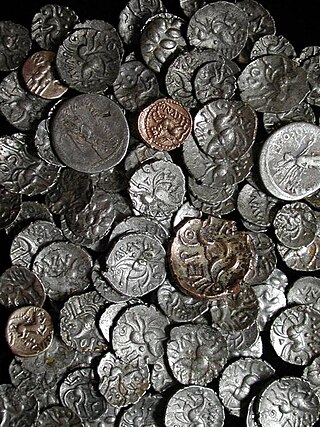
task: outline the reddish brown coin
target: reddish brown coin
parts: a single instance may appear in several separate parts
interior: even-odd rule
[[[29,357],[38,355],[47,349],[50,345],[52,341],[54,332],[53,323],[51,317],[44,309],[34,306],[27,306],[15,310],[9,317],[6,327],[6,338],[12,352],[17,355],[23,357]]]
[[[253,248],[250,237],[247,233],[237,231],[235,222],[212,217],[205,220],[197,219],[192,219],[183,224],[177,231],[170,248],[170,264],[175,280],[182,290],[195,298],[207,300],[214,300],[227,295],[237,294],[240,290],[240,286],[250,274],[252,268]]]
[[[192,118],[189,112],[180,104],[175,100],[164,98],[156,101],[141,112],[138,119],[138,128],[141,136],[148,145],[160,151],[170,151],[182,145],[190,134],[192,129]]]
[[[49,99],[56,99],[61,97],[69,88],[65,86],[56,78],[54,71],[54,64],[56,53],[49,51],[38,51],[28,58],[25,62],[22,68],[22,76],[25,83],[30,92],[42,98]]]

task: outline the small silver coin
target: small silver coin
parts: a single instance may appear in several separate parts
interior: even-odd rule
[[[238,331],[233,331],[219,330],[225,339],[227,343],[228,353],[228,361],[236,357],[243,356],[243,352],[247,351],[248,349],[258,341],[259,337],[259,332],[258,327],[255,321],[251,326],[245,329]]]
[[[286,307],[287,303],[286,297],[283,291],[272,286],[272,285],[262,284],[252,286],[255,293],[259,303],[259,311],[257,319],[257,323],[260,331],[262,331],[266,329],[268,323],[275,314],[282,308]]]
[[[252,270],[247,282],[252,285],[256,284],[260,284],[266,281],[275,268],[277,263],[277,259],[275,249],[275,245],[271,238],[267,234],[260,232],[249,232],[253,246],[254,250],[253,249],[254,255],[252,265]]]
[[[118,302],[120,303],[114,303],[107,306],[101,315],[99,319],[99,327],[102,334],[107,341],[108,342],[112,341],[111,340],[111,331],[115,320],[119,315],[127,306],[128,305],[124,302],[124,303]]]
[[[288,279],[284,272],[280,270],[276,267],[271,274],[269,276],[264,282],[266,285],[270,285],[276,288],[285,291],[288,285]]]
[[[105,272],[101,270],[100,264],[97,260],[94,264],[92,271],[91,278],[94,287],[98,292],[107,302],[116,303],[125,302],[130,300],[131,298],[130,296],[122,294],[114,289],[109,282],[104,276]]]
[[[151,376],[150,381],[151,379],[151,384],[155,391],[162,393],[175,384],[175,381],[171,374],[165,358],[161,356],[154,364],[152,368]]]
[[[46,221],[53,222],[52,215],[47,207],[44,203],[40,203],[36,201],[23,201],[21,204],[21,208],[16,218],[10,225],[6,227],[6,233],[9,235],[16,235],[32,222],[38,220],[42,220]]]
[[[315,49],[311,53],[306,47],[301,53],[299,60],[302,67],[306,70],[307,74],[308,82],[311,88],[311,90],[307,97],[307,101],[312,105],[319,106],[320,104],[320,95],[319,76],[319,72],[320,52]]]
[[[317,395],[320,402],[320,380],[319,376],[320,362],[320,358],[319,356],[314,359],[310,365],[304,368],[303,374],[303,378],[307,381],[312,389]]]
[[[0,384],[0,414],[1,423],[5,426],[23,426],[32,425],[36,420],[38,413],[38,404],[36,400],[33,396],[27,396],[22,393],[19,389],[10,384]]]
[[[0,21],[0,71],[8,71],[16,69],[22,62],[26,58],[28,53],[31,48],[31,41],[28,29],[21,25],[10,21]]]
[[[290,42],[286,38],[281,35],[265,35],[258,39],[254,44],[251,51],[250,57],[251,61],[257,58],[262,56],[267,55],[277,54],[286,56],[290,58],[296,57],[296,53],[294,48]]]
[[[8,227],[14,222],[18,215],[20,211],[21,207],[21,197],[19,194],[10,192],[2,186],[0,184],[0,198],[1,202],[0,207],[0,229]]]
[[[74,427],[82,427],[81,419],[70,409],[62,406],[52,406],[52,407],[45,409],[38,417],[34,425],[36,427],[59,427],[63,426]]]
[[[158,417],[156,411],[161,399],[161,395],[145,395],[141,400],[129,408],[123,413],[119,422],[119,427],[139,427],[143,426],[150,427],[159,427]]]
[[[52,148],[51,143],[51,139],[49,127],[49,119],[44,119],[38,125],[34,139],[35,146],[38,154],[44,161],[55,166],[64,167],[64,166],[56,156]]]
[[[305,304],[313,306],[316,310],[320,311],[320,279],[316,277],[306,276],[307,277],[302,277],[297,280],[289,287],[287,295],[288,304]]]

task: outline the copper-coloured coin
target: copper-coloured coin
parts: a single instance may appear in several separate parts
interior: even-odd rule
[[[170,151],[182,145],[190,134],[192,129],[192,118],[190,114],[181,104],[174,100],[166,98],[155,101],[140,113],[138,120],[138,128],[141,136],[148,145],[160,151]]]
[[[9,317],[6,327],[6,338],[12,352],[16,355],[23,357],[29,357],[38,355],[47,349],[50,345],[52,341],[54,332],[52,319],[48,313],[44,309],[34,306],[27,306],[15,310]]]
[[[206,219],[190,219],[179,228],[171,244],[170,253],[170,264],[176,282],[184,292],[191,295],[195,298],[207,300],[214,300],[229,294],[234,295],[238,293],[241,285],[249,275],[252,267],[253,249],[250,236],[245,232],[238,232],[234,221],[228,221],[214,217],[210,217]]]
[[[56,78],[53,66],[54,64],[56,53],[49,51],[38,51],[29,57],[25,62],[22,68],[22,76],[25,83],[30,92],[42,98],[49,99],[56,99],[61,97],[69,88],[65,86]]]

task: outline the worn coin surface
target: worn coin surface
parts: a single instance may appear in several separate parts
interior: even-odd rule
[[[60,160],[69,167],[81,172],[90,173],[98,173],[105,170],[110,169],[119,163],[124,157],[128,147],[129,139],[129,131],[126,119],[117,104],[105,96],[96,94],[85,94],[76,96],[61,104],[53,119],[52,126],[52,144],[55,151]]]
[[[35,424],[35,427],[59,427],[63,426],[74,427],[82,427],[81,419],[71,409],[60,406],[52,406],[52,407],[45,409],[38,417]]]
[[[38,126],[35,134],[34,141],[35,146],[38,156],[46,162],[53,165],[60,167],[65,167],[57,157],[54,152],[51,145],[51,141],[50,124],[48,118],[41,121]]]
[[[157,395],[149,395],[144,396],[141,400],[129,408],[125,410],[121,418],[119,423],[119,427],[138,427],[142,426],[151,427],[157,427],[159,426],[157,410],[160,403],[161,396],[156,394]]]
[[[167,364],[167,361],[165,357],[160,357],[157,361],[152,367],[151,378],[150,377],[152,387],[158,392],[162,393],[166,390],[171,387],[175,384],[175,379],[173,378],[169,368]]]
[[[257,58],[265,55],[278,54],[293,58],[297,56],[294,48],[290,42],[286,38],[281,35],[265,35],[257,40],[254,44],[252,48],[250,56],[251,60],[253,60]]]
[[[17,217],[21,209],[21,197],[19,194],[10,192],[4,187],[0,184],[0,198],[1,202],[0,209],[0,230],[11,225]]]
[[[283,290],[277,288],[269,284],[262,283],[264,284],[254,285],[253,288],[259,303],[259,311],[257,319],[257,323],[260,331],[265,330],[269,321],[278,311],[286,306],[287,302],[286,297]],[[298,303],[301,304],[301,302]]]
[[[308,276],[306,277],[302,277],[297,280],[289,287],[287,295],[288,304],[305,304],[313,306],[316,310],[320,311],[320,279],[317,277]]]
[[[273,241],[266,233],[260,232],[249,232],[249,233],[253,247],[253,251],[254,255],[253,258],[251,274],[247,281],[252,285],[256,284],[260,284],[266,281],[275,268],[277,263],[277,258],[275,250],[275,245]]]
[[[25,306],[17,309],[9,316],[6,327],[6,338],[12,352],[17,355],[23,357],[34,356],[46,350],[51,344],[53,337],[53,323],[51,317],[44,309],[34,306]]]
[[[185,142],[192,129],[192,119],[190,113],[180,104],[176,101],[168,98],[164,98],[156,101],[140,113],[138,121],[138,127],[140,134],[146,143],[153,148],[162,151],[169,151],[175,149]]]
[[[313,389],[318,396],[319,400],[320,398],[320,380],[319,375],[320,361],[320,357],[316,357],[309,366],[306,367],[303,372],[303,378],[307,380],[312,389]]]
[[[11,236],[18,234],[21,231],[28,225],[32,222],[36,220],[41,220],[54,222],[52,216],[48,208],[44,203],[40,203],[36,201],[28,201],[30,200],[21,202],[21,208],[16,218],[10,225],[6,227],[6,233]]]
[[[26,57],[31,47],[31,41],[28,29],[21,25],[10,21],[0,21],[0,71],[8,71],[13,70],[19,66]]]

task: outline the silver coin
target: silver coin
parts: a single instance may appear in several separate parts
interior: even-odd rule
[[[307,381],[296,377],[290,377],[286,376],[274,381],[268,385],[260,397],[258,403],[258,420],[262,427],[283,427],[287,425],[308,427],[312,427],[320,414],[320,408],[319,399],[313,391]]]
[[[174,376],[179,382],[185,385],[193,384],[202,385],[206,385],[219,375],[227,361],[228,354],[227,343],[220,332],[208,326],[202,325],[190,325],[186,324],[173,328],[170,333],[170,339],[167,344],[167,356],[169,365]]]
[[[16,235],[18,236],[13,239],[10,250],[10,257],[13,264],[29,268],[37,252],[43,247],[55,241],[60,241],[64,240],[61,230],[52,223],[47,221],[38,220],[33,222]]]
[[[284,272],[280,270],[276,267],[271,274],[269,276],[264,282],[266,285],[270,285],[278,289],[283,291],[287,288],[288,284],[288,279]]]
[[[82,420],[94,420],[99,418],[105,411],[107,405],[103,396],[95,390],[97,382],[95,378],[93,369],[87,368],[83,368],[75,370],[67,375],[65,379],[62,382],[59,390],[61,402],[64,406],[70,409],[79,416]]]
[[[19,194],[10,192],[2,186],[0,184],[0,198],[1,202],[0,207],[0,229],[8,227],[14,222],[18,215],[21,209],[21,197]]]
[[[54,300],[64,300],[69,296],[83,291],[90,285],[89,277],[92,266],[92,260],[89,254],[83,249],[70,243],[60,241],[51,243],[43,248],[38,252],[33,261],[32,270],[41,279],[44,286],[49,297]]]
[[[53,119],[52,124],[52,144],[55,151],[60,160],[65,164],[70,167],[81,172],[90,173],[97,173],[111,168],[118,164],[124,157],[128,147],[129,139],[129,129],[125,118],[121,110],[118,105],[103,95],[93,94],[87,94],[74,97],[65,102],[60,106]]]
[[[45,291],[43,285],[36,275],[23,266],[10,266],[0,277],[0,304],[8,309],[12,309],[27,305],[31,305],[41,307],[43,306],[45,299]]]
[[[174,216],[172,224],[173,227],[177,227],[182,224],[183,221],[187,219],[196,218],[201,218],[201,212],[197,209],[194,208],[189,202],[185,202],[177,211]]]
[[[320,358],[319,356],[314,359],[310,365],[304,368],[303,374],[303,378],[308,381],[309,384],[312,389],[317,395],[320,401],[320,379],[319,375],[320,363]]]
[[[114,94],[119,103],[128,111],[132,112],[154,101],[159,95],[159,87],[156,76],[153,71],[149,69],[139,61],[129,61],[122,64],[120,68],[119,74],[113,85],[114,89]]]
[[[257,319],[259,308],[258,301],[252,288],[247,286],[241,288],[239,294],[235,296],[226,297],[222,300],[213,302],[210,310],[212,321],[212,326],[219,329],[229,331],[237,331],[245,329],[251,326]]]
[[[151,379],[151,384],[155,391],[162,393],[175,384],[175,381],[171,375],[170,370],[164,357],[160,357],[154,364],[152,368],[151,376],[150,381]]]
[[[53,4],[49,4],[42,7],[35,15],[32,20],[31,35],[34,40],[38,43],[41,48],[49,50],[55,50],[59,45],[65,36],[73,27],[78,22],[78,18],[74,12],[70,8]]]
[[[81,419],[74,413],[71,409],[60,406],[53,406],[46,409],[40,414],[35,423],[33,427],[64,427],[62,426],[69,427],[82,427]]]
[[[32,396],[25,396],[21,391],[10,384],[0,384],[0,418],[2,426],[24,426],[33,425],[37,417],[38,413],[38,405],[36,399]]]
[[[248,409],[246,419],[246,426],[249,427],[259,427],[259,425],[257,423],[257,416],[256,411],[257,401],[257,396],[254,396],[250,401],[248,407]]]
[[[266,55],[251,62],[242,72],[238,80],[238,84],[242,101],[248,103],[257,111],[271,113],[280,113],[288,111],[303,101],[309,91],[305,70],[299,67],[295,61],[282,55]]]
[[[257,359],[261,359],[263,355],[263,345],[262,340],[260,335],[257,340],[252,345],[247,348],[236,354],[237,357],[241,356],[242,357],[249,357]]]
[[[305,277],[302,277],[295,281],[289,288],[287,295],[288,304],[305,304],[313,306],[316,310],[320,311],[320,279],[316,277],[309,276]]]
[[[124,407],[138,402],[146,392],[150,385],[149,379],[150,375],[148,365],[131,365],[121,361],[108,352],[100,361],[97,370],[100,379],[99,384],[99,390],[109,404],[115,407]]]
[[[201,301],[195,299],[190,296],[185,295],[173,286],[167,281],[159,287],[157,294],[157,300],[159,305],[162,310],[166,315],[170,321],[178,323],[191,322],[195,320],[203,314],[209,309],[208,303]]]
[[[194,121],[194,133],[197,141],[200,147],[203,151],[214,159],[229,159],[235,161],[248,152],[254,141],[257,129],[257,119],[256,114],[250,106],[238,101],[218,100],[212,102],[201,109],[196,115]]]
[[[245,329],[238,331],[230,331],[222,330],[220,331],[222,335],[225,339],[227,343],[228,355],[228,359],[230,360],[236,357],[244,355],[242,353],[246,351],[253,345],[258,341],[259,336],[259,332],[258,327],[255,321],[251,326]]]
[[[294,107],[288,111],[283,113],[263,113],[263,121],[264,127],[269,134],[275,131],[285,125],[294,122],[305,122],[315,124],[316,120],[315,114],[311,106],[306,102],[301,102],[300,104]]]
[[[267,55],[277,54],[286,56],[290,58],[296,57],[296,53],[294,48],[290,42],[286,38],[281,35],[276,35],[265,35],[258,39],[254,44],[251,51],[250,57],[251,61],[257,58],[262,56]]]
[[[146,21],[151,17],[166,10],[161,0],[129,0],[124,8],[120,13],[119,18],[119,32],[123,40],[126,44],[133,45],[139,42],[141,29]]]
[[[140,215],[148,216],[159,220],[168,218],[182,205],[185,193],[185,179],[180,167],[172,163],[161,160],[152,163],[144,164],[133,174],[129,182],[129,193],[134,207]]]
[[[44,119],[39,123],[34,139],[35,146],[38,154],[40,158],[41,158],[46,162],[55,166],[64,167],[64,166],[57,157],[54,152],[51,146],[51,140],[49,126],[49,119]]]
[[[305,365],[309,363],[313,357],[320,353],[320,335],[317,326],[320,319],[320,313],[308,305],[297,305],[283,311],[276,317],[271,326],[270,335],[270,340],[276,352],[284,361],[297,365]]]
[[[92,180],[94,187],[98,188],[107,192],[118,192],[122,191],[126,189],[128,184],[125,172],[123,162],[113,168],[106,171],[100,172],[99,174],[95,174],[91,175]]]
[[[214,216],[218,217],[222,215],[226,215],[236,209],[237,193],[237,186],[235,186],[235,190],[231,197],[221,202],[218,202],[214,204],[206,202],[197,197],[193,196],[193,194],[189,192],[189,197],[191,202],[194,207],[204,213]]]
[[[126,172],[127,176],[130,178],[136,170],[140,168],[144,162],[149,162],[159,160],[167,161],[172,162],[172,160],[168,152],[162,152],[150,147],[142,143],[140,143],[132,147],[131,151],[127,154],[124,161],[124,165]]]
[[[289,248],[296,249],[300,248],[309,244],[314,240],[317,230],[317,224],[316,217],[311,208],[307,204],[299,202],[289,204],[285,204],[277,213],[274,219],[273,223],[276,236],[282,244]]]
[[[134,405],[129,408],[123,413],[121,418],[119,422],[119,427],[143,427],[141,426],[150,427],[160,427],[157,418],[156,411],[161,398],[159,395],[146,395],[138,402]]]
[[[103,306],[104,302],[103,299],[97,292],[94,291],[70,297],[64,305],[60,312],[60,332],[62,340],[69,346],[70,346],[81,352],[94,354],[103,351],[107,348],[107,343],[101,335],[96,325],[96,316]]]
[[[219,383],[219,395],[224,405],[229,411],[233,415],[238,417],[242,416],[247,408],[247,402],[258,385],[275,374],[275,370],[266,362],[262,360],[257,360],[250,358],[242,358],[232,363],[226,367],[221,376]]]
[[[0,137],[0,178],[2,186],[8,190],[15,193],[20,193],[29,196],[33,196],[46,193],[54,184],[58,178],[60,169],[58,167],[48,164],[35,155],[30,148],[29,142],[27,136],[19,133],[8,136],[4,136]]]
[[[36,220],[53,221],[52,215],[45,204],[34,201],[23,201],[21,204],[21,208],[16,218],[10,225],[6,227],[6,233],[9,235],[16,235],[32,222]]]
[[[210,205],[215,205],[218,203],[223,202],[227,200],[232,197],[235,191],[236,187],[235,185],[227,185],[219,187],[220,186],[212,186],[206,185],[202,183],[198,183],[194,178],[190,177],[188,179],[188,186],[189,194],[191,194],[198,199]]]
[[[0,21],[0,71],[8,71],[16,69],[22,62],[26,58],[28,53],[31,48],[31,41],[28,29],[21,25],[10,21]]]
[[[259,233],[249,232],[252,242],[254,249],[254,256],[253,258],[251,275],[247,281],[250,284],[260,284],[266,281],[275,268],[277,263],[277,259],[275,249],[275,245],[271,239],[267,234],[260,232]]]
[[[320,95],[319,76],[319,72],[320,52],[315,48],[312,53],[307,47],[302,52],[300,56],[299,61],[302,67],[306,70],[308,82],[311,88],[311,90],[307,97],[307,101],[312,105],[319,106],[320,104]]]
[[[117,418],[119,411],[119,409],[114,407],[108,404],[103,414],[96,420],[92,420],[86,421],[87,420],[82,420],[82,426],[85,427],[115,427],[115,426],[117,422]]]
[[[205,5],[206,1],[207,0],[179,0],[180,6],[186,16],[190,18],[197,10]]]
[[[182,29],[185,23],[184,20],[170,13],[159,13],[149,18],[142,30],[140,40],[141,54],[143,59],[149,68],[156,72],[160,72],[164,64],[168,61],[170,57],[182,50],[186,46],[186,42],[182,34]]]
[[[278,311],[286,306],[287,302],[286,297],[283,291],[276,288],[271,285],[263,284],[255,285],[253,288],[259,303],[259,311],[257,319],[257,323],[260,331],[262,331],[266,329],[267,324],[271,319]]]
[[[115,290],[104,276],[105,272],[101,271],[100,263],[97,260],[94,264],[92,271],[91,278],[94,287],[98,292],[107,302],[116,303],[125,302],[130,300],[131,298],[130,296],[122,294]]]
[[[133,233],[121,236],[116,242],[109,253],[106,258],[106,272],[104,276],[108,279],[111,284],[118,292],[134,297],[140,297],[150,292],[160,286],[164,281],[166,276],[165,263],[165,257],[166,253],[162,245],[157,239],[142,233]]]
[[[155,363],[164,353],[163,343],[166,338],[165,328],[169,323],[168,319],[152,306],[147,306],[139,305],[126,309],[119,319],[113,331],[112,340],[113,349],[118,357],[125,362],[134,364],[145,363]]]
[[[224,1],[220,1],[207,5],[196,11],[189,21],[188,32],[188,40],[191,45],[197,47],[213,49],[230,59],[235,58],[241,51],[244,47],[246,43],[248,35],[248,22],[246,14],[239,8],[235,5]]]
[[[111,341],[111,328],[112,328],[116,318],[118,317],[119,313],[120,313],[127,307],[127,303],[123,303],[119,302],[121,303],[114,303],[107,306],[101,315],[99,319],[99,327],[101,332],[105,339],[109,342]]]
[[[168,403],[165,416],[165,423],[166,427],[185,427],[190,426],[196,422],[201,425],[208,426],[222,427],[224,424],[224,420],[225,416],[223,407],[216,393],[210,388],[198,386],[190,386],[179,390],[171,397]]]

